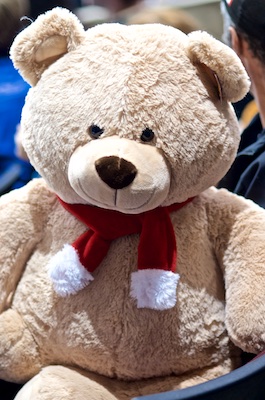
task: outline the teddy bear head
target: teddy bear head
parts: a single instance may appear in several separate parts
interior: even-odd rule
[[[232,50],[206,33],[198,31],[187,35],[172,27],[155,24],[125,26],[117,23],[102,24],[85,31],[76,17],[66,9],[55,8],[40,17],[16,37],[11,49],[11,58],[22,75],[31,85],[22,114],[22,128],[23,144],[32,164],[61,199],[68,203],[90,204],[103,208],[130,214],[138,214],[158,207],[183,202],[215,184],[223,177],[233,162],[239,141],[239,129],[235,115],[230,103],[241,99],[249,89],[249,80],[241,63]]]

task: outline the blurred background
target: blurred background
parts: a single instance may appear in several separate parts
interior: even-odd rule
[[[119,0],[80,0],[78,7],[82,7],[81,9],[77,9],[76,12],[85,25],[88,26],[101,18],[104,19],[115,19],[126,23],[128,18],[131,18],[134,13],[138,13],[144,9],[161,8],[177,8],[183,10],[193,18],[197,20],[201,28],[207,31],[218,39],[221,39],[222,33],[222,20],[220,12],[220,1],[212,0],[143,0],[145,1],[129,0],[125,1]]]
[[[18,4],[28,3],[28,6],[26,15],[32,19],[36,19],[37,15],[50,9],[56,6],[62,6],[74,11],[87,27],[102,22],[117,20],[121,22],[126,22],[131,15],[144,9],[161,8],[167,7],[171,8],[177,8],[185,11],[198,21],[202,27],[214,36],[220,40],[222,32],[222,19],[220,13],[220,1],[212,0],[57,0],[0,0],[4,3],[14,2]],[[22,9],[17,5],[17,10]]]

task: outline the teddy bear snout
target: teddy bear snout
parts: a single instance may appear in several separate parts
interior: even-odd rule
[[[120,189],[124,188],[128,186],[132,183],[135,178],[137,174],[137,169],[134,164],[122,158],[115,156],[107,156],[99,159],[95,161],[95,167],[98,174],[102,181],[106,183],[110,188],[115,189]]]

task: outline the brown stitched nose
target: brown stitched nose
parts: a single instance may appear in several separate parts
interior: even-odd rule
[[[95,162],[95,167],[97,172],[99,176],[110,188],[115,189],[121,189],[126,187],[132,183],[135,178],[137,174],[137,170],[135,166],[130,162],[122,158],[114,156],[106,156],[108,157],[103,157],[99,159]]]

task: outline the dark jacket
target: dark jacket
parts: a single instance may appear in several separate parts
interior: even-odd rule
[[[237,156],[232,166],[224,178],[219,182],[218,187],[221,188],[226,188],[232,192],[244,196],[244,197],[252,200],[264,208],[265,208],[265,129],[263,130],[259,116],[257,114],[253,119],[247,128],[243,131]]]

